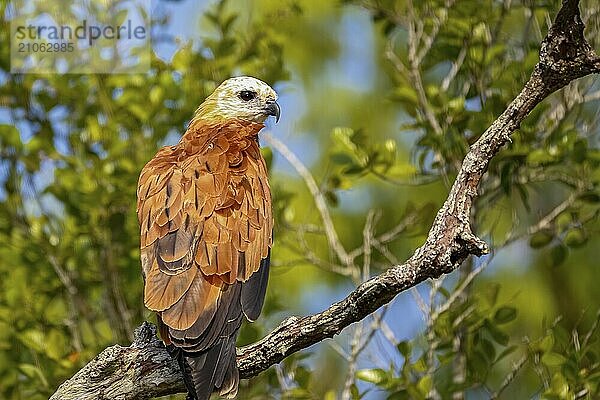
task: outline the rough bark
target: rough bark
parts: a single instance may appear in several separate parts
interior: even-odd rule
[[[511,135],[536,105],[549,95],[574,80],[589,74],[600,72],[600,60],[583,36],[584,26],[580,17],[578,0],[565,0],[547,36],[541,44],[540,59],[524,88],[506,109],[471,147],[443,206],[438,212],[425,243],[404,264],[390,267],[387,271],[360,285],[344,299],[318,314],[302,317],[289,317],[260,341],[238,350],[238,364],[242,378],[248,378],[256,375],[293,353],[340,333],[345,327],[364,318],[381,306],[391,301],[397,294],[422,282],[453,271],[470,255],[479,256],[488,252],[487,245],[472,233],[469,221],[472,203],[477,194],[477,189],[490,161],[510,139]],[[116,345],[106,349],[75,375],[60,386],[51,399],[146,399],[186,391],[176,362],[172,361],[161,342],[156,338],[156,328],[147,322],[136,330],[134,342],[128,347]]]

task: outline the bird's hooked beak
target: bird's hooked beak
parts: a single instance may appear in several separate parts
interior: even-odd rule
[[[276,117],[276,123],[279,121],[281,112],[279,104],[275,101],[274,101],[267,103],[267,107],[266,109],[267,115]]]

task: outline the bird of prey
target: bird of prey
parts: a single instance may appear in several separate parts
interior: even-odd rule
[[[236,77],[224,81],[197,109],[178,145],[163,147],[142,169],[137,188],[137,214],[141,229],[141,261],[144,279],[144,302],[147,308],[156,312],[160,335],[172,356],[176,358],[183,373],[189,399],[208,400],[213,391],[230,399],[237,395],[239,376],[236,363],[235,342],[244,315],[250,322],[256,320],[262,310],[268,278],[273,224],[270,190],[265,162],[259,150],[258,134],[269,115],[279,120],[280,112],[275,91],[265,83],[252,77]]]

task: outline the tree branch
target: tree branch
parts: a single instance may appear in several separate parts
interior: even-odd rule
[[[361,320],[391,300],[399,293],[427,280],[453,271],[470,255],[479,256],[488,252],[487,245],[472,233],[469,221],[471,208],[478,186],[490,162],[533,108],[549,95],[575,79],[600,71],[600,60],[583,37],[584,26],[579,15],[578,0],[565,0],[547,36],[541,44],[540,59],[524,88],[507,108],[470,149],[446,200],[436,217],[424,245],[415,251],[412,257],[402,265],[396,265],[359,286],[344,299],[320,313],[303,317],[290,317],[257,343],[238,349],[238,364],[242,378],[252,377],[296,352],[337,334],[348,325]],[[61,385],[51,399],[146,399],[185,391],[179,369],[156,337],[156,328],[145,322],[136,332],[134,342],[128,348],[116,345],[106,349],[73,377]]]

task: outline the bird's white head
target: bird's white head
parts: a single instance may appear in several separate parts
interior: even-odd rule
[[[210,96],[208,96],[195,112],[194,119],[214,120],[233,119],[240,119],[245,121],[262,123],[270,116],[274,116],[278,122],[280,115],[280,108],[277,102],[277,94],[268,84],[256,78],[245,76],[241,76],[228,79],[218,86]]]

